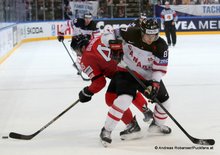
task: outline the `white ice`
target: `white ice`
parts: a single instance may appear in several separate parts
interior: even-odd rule
[[[147,132],[149,124],[142,122],[143,116],[132,104],[131,108],[136,116],[142,129],[143,138],[138,140],[120,141],[119,132],[125,128],[121,121],[112,134],[113,142],[109,148],[105,148],[100,144],[99,137],[100,131],[104,124],[108,108],[105,104],[104,97],[105,89],[95,95],[90,103],[79,103],[76,105],[55,122],[31,140],[26,141],[13,139],[0,139],[0,155],[86,155],[90,154],[97,155],[101,154],[106,155],[137,155],[141,154],[146,155],[187,155],[185,154],[195,155],[220,154],[220,148],[219,144],[220,136],[220,60],[220,35],[202,35],[192,36],[189,35],[185,36],[178,36],[178,42],[176,47],[170,47],[170,58],[168,72],[164,79],[172,101],[172,106],[170,112],[189,134],[197,138],[211,138],[215,139],[216,143],[213,148],[209,147],[201,150],[200,145],[196,145],[191,142],[175,124],[170,118],[167,123],[172,129],[172,134],[168,136],[154,136]],[[31,134],[35,132],[45,125],[79,98],[77,93],[91,82],[82,81],[80,77],[76,75],[76,71],[72,66],[71,60],[61,43],[53,40],[49,41],[32,42],[24,44],[15,51],[4,63],[0,65],[0,136],[6,136],[12,131],[24,134]],[[158,147],[171,147],[171,150],[165,149],[155,149],[156,145]],[[192,147],[192,149],[178,149],[174,147]],[[69,46],[70,43],[66,40],[65,44]],[[149,107],[153,110],[153,104]]]

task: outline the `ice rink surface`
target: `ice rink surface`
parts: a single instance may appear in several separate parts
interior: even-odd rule
[[[92,101],[83,104],[79,103],[72,108],[59,119],[34,138],[28,141],[11,139],[0,139],[0,155],[7,155],[102,155],[190,155],[220,155],[220,100],[220,35],[198,35],[196,36],[178,36],[178,41],[176,47],[171,47],[170,52],[168,74],[163,78],[169,92],[172,103],[170,112],[189,134],[197,138],[211,138],[215,139],[216,143],[213,147],[202,146],[193,144],[169,118],[167,123],[172,129],[172,134],[168,136],[156,136],[146,132],[149,124],[142,122],[143,116],[132,104],[131,108],[137,119],[142,129],[143,138],[141,139],[126,141],[120,141],[119,132],[123,130],[125,126],[121,122],[112,133],[113,142],[109,148],[105,148],[100,144],[99,137],[100,131],[104,124],[108,108],[105,104],[104,99],[105,89],[93,96]],[[32,134],[45,125],[70,105],[77,100],[79,91],[91,83],[83,81],[80,77],[76,75],[76,71],[72,66],[72,62],[60,41],[49,41],[33,42],[24,44],[15,51],[4,63],[0,65],[0,137],[7,135],[12,131],[24,134]],[[64,44],[68,45],[71,43],[66,40]],[[154,105],[150,104],[152,110]]]

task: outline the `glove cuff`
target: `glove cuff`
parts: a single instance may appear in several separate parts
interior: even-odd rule
[[[88,87],[85,87],[82,91],[83,95],[85,95],[87,97],[91,97],[95,94],[88,90]]]
[[[160,87],[160,83],[156,81],[152,81],[152,86],[158,88]]]

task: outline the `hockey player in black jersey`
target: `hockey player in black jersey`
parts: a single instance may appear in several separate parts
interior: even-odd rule
[[[88,34],[93,35],[93,34],[98,32],[95,32],[99,29],[96,28],[96,24],[93,20],[92,14],[90,13],[85,13],[83,17],[84,18],[77,18],[73,20],[68,20],[66,24],[62,26],[61,30],[60,31],[59,33],[58,31],[58,38],[57,36],[58,41],[63,41],[64,39],[64,35],[66,30],[70,27],[73,29],[73,37],[81,34]]]
[[[90,13],[85,13],[84,16],[84,18],[79,18],[75,19],[73,23],[75,26],[75,27],[79,28],[83,30],[90,30],[94,31],[97,30],[96,25],[97,24],[93,21],[92,16],[92,14]]]
[[[129,23],[129,26],[136,27],[140,27],[142,21],[147,18],[146,13],[141,13],[139,18],[135,19],[130,25]]]
[[[118,65],[118,71],[113,78],[110,84],[115,83],[116,87],[116,91],[118,96],[115,100],[113,106],[109,109],[105,123],[100,135],[101,141],[105,144],[111,143],[111,134],[114,129],[120,120],[122,116],[124,111],[129,107],[132,101],[135,96],[137,90],[141,92],[150,100],[154,103],[156,98],[168,111],[170,105],[168,93],[162,81],[162,76],[166,75],[168,63],[168,46],[165,41],[165,40],[159,37],[159,26],[156,20],[152,19],[144,19],[142,22],[140,27],[129,27],[120,29],[120,34],[125,43],[124,42],[123,49],[124,54],[122,60]],[[167,114],[160,107],[156,102],[155,104],[153,120],[150,125],[148,131],[158,134],[170,134],[171,130],[168,126],[164,125],[167,118]],[[146,90],[133,78],[131,74],[127,71],[126,66],[128,66],[138,78],[144,82],[148,89]]]

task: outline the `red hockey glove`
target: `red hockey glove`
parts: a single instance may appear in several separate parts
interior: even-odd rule
[[[57,38],[59,42],[63,42],[64,40],[64,33],[58,32],[58,34]]]
[[[92,97],[94,94],[95,93],[90,92],[88,89],[88,87],[85,87],[84,89],[79,92],[79,98],[80,102],[84,103],[90,101]]]
[[[155,98],[156,98],[160,87],[160,83],[156,81],[150,81],[149,80],[150,84],[147,88],[144,93],[147,98],[151,100],[151,102],[154,102]]]
[[[109,46],[111,50],[111,58],[117,61],[118,62],[120,62],[123,56],[122,44],[122,40],[109,40]]]

